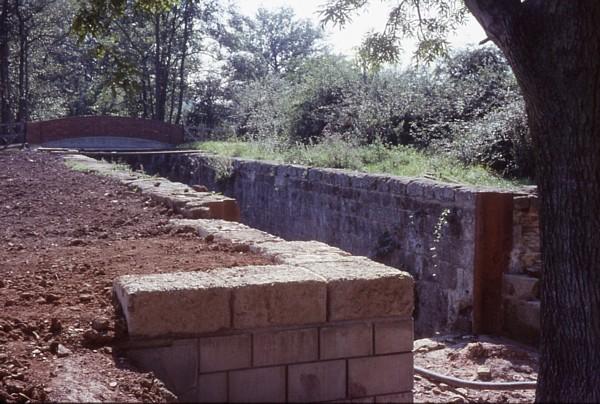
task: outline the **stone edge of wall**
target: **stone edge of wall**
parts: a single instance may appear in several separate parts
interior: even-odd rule
[[[130,188],[148,196],[157,203],[163,204],[186,218],[193,219],[199,218],[222,219],[232,221],[239,221],[240,215],[240,210],[235,199],[206,191],[200,191],[181,183],[176,183],[160,177],[151,177],[135,172],[125,172],[115,169],[115,165],[104,161],[100,161],[86,156],[76,154],[74,155],[64,155],[64,159],[76,166],[115,179]]]

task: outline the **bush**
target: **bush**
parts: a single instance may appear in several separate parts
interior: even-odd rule
[[[512,102],[492,111],[481,118],[471,122],[452,125],[454,135],[452,139],[440,142],[433,147],[458,159],[466,164],[482,164],[506,177],[530,178],[534,176],[535,170],[533,150],[529,135],[522,99],[517,99]]]
[[[339,142],[359,146],[374,144],[374,156],[381,152],[380,145],[410,145],[422,150],[446,154],[467,164],[484,165],[505,176],[534,176],[534,167],[522,99],[513,75],[499,51],[488,47],[461,51],[444,61],[434,70],[412,68],[404,71],[386,70],[369,75],[340,57],[324,56],[308,59],[292,73],[285,75],[274,75],[246,84],[237,95],[235,118],[239,133],[249,140],[258,140],[272,151],[285,149],[297,143],[308,145],[322,155],[328,154],[324,148],[340,146]],[[352,151],[335,150],[330,157],[335,165],[355,167]],[[312,154],[316,165],[320,157]]]

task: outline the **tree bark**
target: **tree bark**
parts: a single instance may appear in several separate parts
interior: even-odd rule
[[[2,5],[2,13],[0,17],[0,123],[7,123],[12,121],[9,101],[10,93],[9,62],[10,63],[9,30],[8,15],[10,11],[10,4],[9,0],[3,0]]]
[[[536,399],[540,402],[600,402],[600,65],[600,2],[583,0],[539,0],[499,2],[467,0],[467,5],[492,39],[505,53],[521,87],[526,103],[529,124],[536,152],[543,268],[541,284],[541,317],[540,366]]]
[[[187,57],[189,39],[191,32],[190,22],[192,14],[192,6],[189,1],[185,1],[185,8],[183,16],[184,20],[184,29],[183,33],[181,55],[179,69],[179,90],[177,106],[177,112],[175,120],[176,125],[180,123],[182,114],[183,101],[186,85],[186,79],[185,75],[186,67],[185,65]]]
[[[157,12],[155,16],[155,22],[154,26],[155,34],[155,48],[156,46],[155,55],[155,101],[154,99],[155,107],[153,117],[154,119],[163,121],[165,117],[166,107],[166,84],[164,78],[164,69],[162,57],[161,26],[161,14]]]
[[[25,122],[28,118],[27,81],[28,46],[29,29],[28,29],[26,19],[22,12],[20,0],[16,5],[16,13],[18,21],[19,41],[19,55],[18,78],[18,106],[16,118],[16,122]]]

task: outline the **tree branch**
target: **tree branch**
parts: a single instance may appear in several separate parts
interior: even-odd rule
[[[502,1],[494,0],[465,0],[465,5],[478,21],[488,35],[488,38],[493,41],[498,45],[506,42],[507,37],[509,37],[513,29],[513,27],[521,9],[521,0],[506,0]]]

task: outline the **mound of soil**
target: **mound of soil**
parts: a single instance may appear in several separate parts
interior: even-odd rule
[[[32,151],[6,151],[0,153],[0,402],[21,402],[41,400],[64,401],[168,401],[175,398],[154,376],[136,371],[119,355],[118,346],[126,337],[125,328],[112,299],[112,281],[120,275],[203,270],[223,267],[272,264],[270,260],[227,244],[206,242],[193,234],[176,232],[167,223],[173,213],[108,178],[69,170],[58,156]]]

